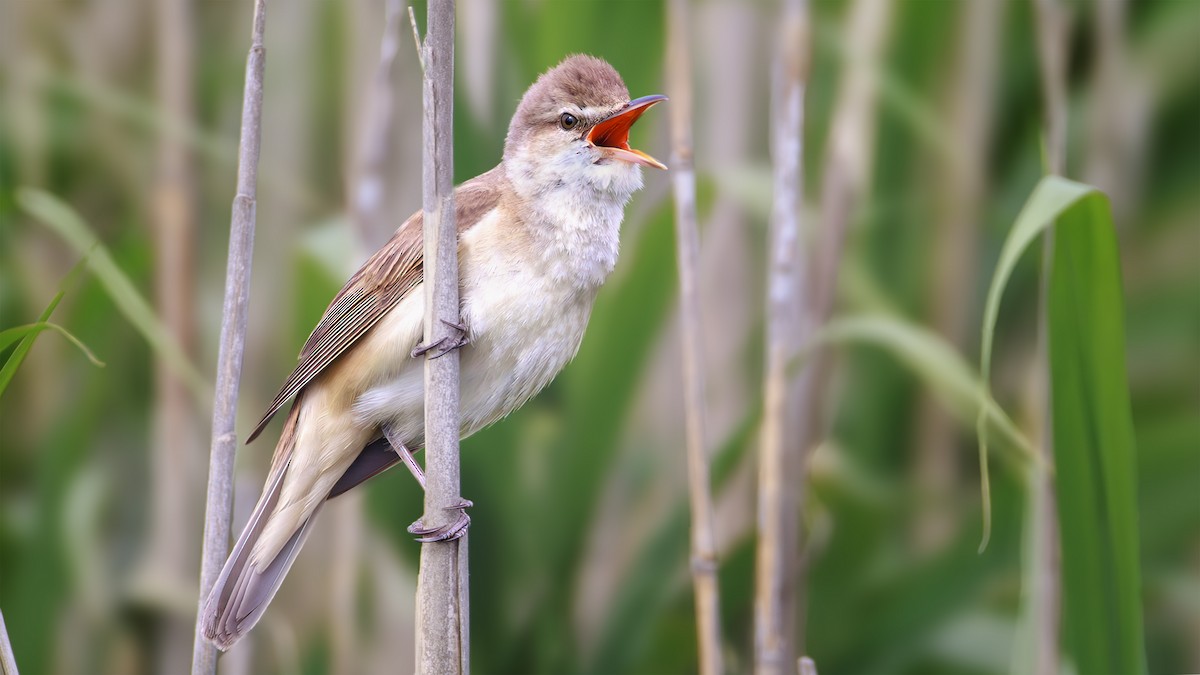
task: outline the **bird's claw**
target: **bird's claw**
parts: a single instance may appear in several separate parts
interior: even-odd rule
[[[466,533],[471,520],[464,510],[474,505],[470,500],[464,499],[456,505],[446,508],[447,511],[457,512],[458,516],[454,521],[447,525],[435,528],[425,527],[421,518],[410,525],[407,530],[410,534],[416,535],[416,541],[422,543],[445,542],[459,539]]]
[[[470,343],[466,324],[442,320],[444,324],[458,334],[444,337],[430,345],[418,343],[411,352],[411,358],[418,358],[428,352],[436,350],[431,359],[439,358]]]

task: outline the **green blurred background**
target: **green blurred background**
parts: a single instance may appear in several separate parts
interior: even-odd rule
[[[222,0],[6,0],[0,7],[0,329],[34,322],[61,287],[66,292],[53,317],[107,363],[99,369],[59,335],[43,333],[0,400],[0,602],[23,673],[183,672],[191,656],[211,404],[184,384],[123,309],[121,293],[86,271],[69,276],[80,253],[17,204],[16,187],[45,189],[75,209],[208,381],[214,370],[251,3]],[[470,547],[472,664],[475,672],[692,672],[697,664],[689,582],[675,264],[668,175],[652,172],[627,213],[620,264],[602,294],[579,356],[546,392],[509,418],[463,443],[463,494],[475,501]],[[1068,176],[1096,184],[1112,196],[1124,277],[1128,371],[1133,405],[1147,658],[1151,672],[1200,672],[1200,53],[1200,1],[1066,2],[1070,11]],[[910,370],[877,347],[839,347],[825,394],[829,433],[809,463],[813,489],[805,492],[806,648],[823,672],[989,673],[1010,671],[1017,628],[1026,499],[1023,477],[999,462],[993,476],[994,527],[990,546],[979,555],[981,504],[973,427],[953,416]],[[1004,237],[1042,171],[1042,104],[1032,5],[1022,0],[965,2],[900,0],[888,3],[880,57],[867,64],[876,88],[858,153],[870,180],[853,213],[835,315],[884,311],[942,336],[976,364],[983,299]],[[369,143],[385,12],[382,0],[285,0],[268,8],[266,89],[251,311],[238,429],[243,438],[291,367],[305,337],[345,278],[420,203],[420,74],[406,23],[389,79],[396,109],[386,148]],[[694,3],[695,143],[702,235],[702,292],[710,444],[715,454],[723,616],[729,671],[751,668],[756,427],[761,407],[765,248],[770,201],[769,86],[776,45],[777,4],[703,0]],[[396,470],[330,505],[259,629],[223,659],[224,672],[394,672],[410,662],[417,546],[403,530],[422,511],[419,490],[406,472]],[[611,61],[635,96],[664,91],[664,5],[630,0],[459,0],[455,164],[460,181],[498,162],[508,119],[526,85],[567,54],[586,51]],[[849,29],[850,1],[814,3],[804,139],[806,223],[815,223],[830,122],[862,38]],[[993,368],[995,397],[1030,437],[1038,437],[1035,355],[1039,256],[1030,253],[1018,268],[1001,311]],[[236,530],[248,515],[265,473],[278,423],[238,456]],[[386,180],[382,222],[350,217],[356,182],[372,171]],[[667,116],[660,107],[634,129],[633,145],[669,158]]]

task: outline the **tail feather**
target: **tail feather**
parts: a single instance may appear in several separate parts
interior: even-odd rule
[[[207,599],[201,621],[203,635],[223,651],[235,643],[259,621],[309,535],[316,518],[324,503],[320,502],[304,521],[299,522],[272,559],[255,564],[253,553],[279,503],[285,476],[289,469],[299,411],[298,402],[293,408],[280,437],[267,485]],[[381,440],[367,445],[339,479],[326,499],[335,497],[395,464],[399,459],[385,440]]]
[[[251,561],[251,553],[277,503],[287,466],[277,467],[273,477],[237,542],[207,600],[202,618],[203,634],[221,650],[228,649],[258,622],[270,601],[277,591],[310,532],[319,508],[304,521],[271,562],[260,570]]]

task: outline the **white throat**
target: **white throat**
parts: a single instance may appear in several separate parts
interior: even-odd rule
[[[518,153],[505,159],[507,174],[514,189],[524,202],[529,214],[527,225],[541,251],[546,274],[557,281],[571,284],[579,290],[596,290],[615,267],[619,250],[619,231],[626,205],[632,194],[643,186],[640,167],[620,161],[608,161],[596,164],[592,152],[578,152],[534,160],[525,153]]]

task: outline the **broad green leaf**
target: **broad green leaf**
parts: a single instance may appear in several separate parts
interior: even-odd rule
[[[1146,673],[1143,638],[1134,434],[1125,362],[1122,285],[1115,235],[1107,198],[1093,189],[1064,212],[1057,227],[1050,286],[1049,331],[1054,450],[1057,467],[1057,495],[1063,555],[1065,626],[1079,672]]]
[[[179,343],[161,321],[130,279],[115,262],[106,248],[73,209],[51,194],[31,188],[20,188],[17,192],[17,201],[22,209],[47,225],[78,252],[88,256],[88,265],[99,280],[116,306],[143,336],[166,365],[185,382],[199,400],[204,401],[209,398],[210,385],[191,362]]]
[[[1051,176],[1038,183],[1006,240],[989,290],[983,324],[981,363],[984,392],[988,391],[993,336],[1001,295],[1019,258],[1037,236],[1057,222],[1053,267],[1049,289],[1049,348],[1056,489],[1062,554],[1063,622],[1068,649],[1080,672],[1140,673],[1146,671],[1141,613],[1133,428],[1125,366],[1122,290],[1114,229],[1106,197],[1090,186]],[[988,424],[981,413],[979,424],[981,463],[986,466]]]

